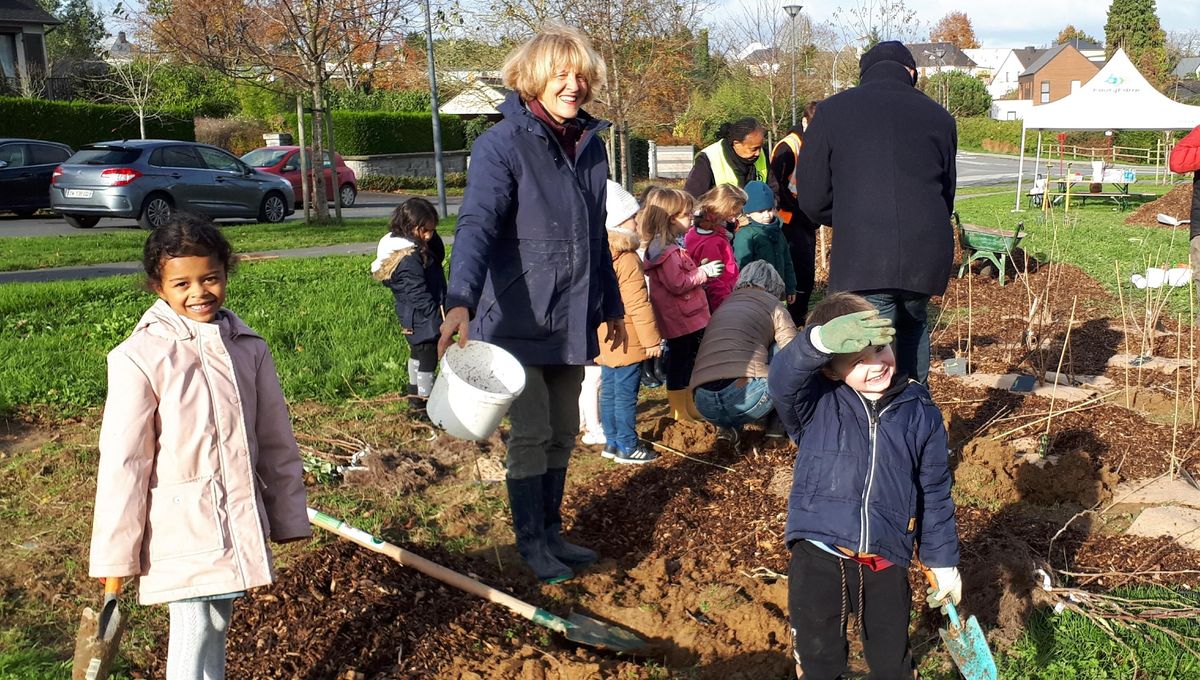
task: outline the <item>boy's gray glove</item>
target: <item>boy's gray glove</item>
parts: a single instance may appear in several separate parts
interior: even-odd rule
[[[818,338],[821,344],[833,354],[850,354],[859,352],[869,346],[891,344],[896,334],[889,318],[880,317],[877,310],[868,310],[839,316],[820,326],[818,330]]]

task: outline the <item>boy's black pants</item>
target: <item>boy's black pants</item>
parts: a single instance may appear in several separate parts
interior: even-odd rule
[[[911,596],[906,569],[895,564],[876,573],[856,562],[832,555],[804,540],[793,543],[789,568],[789,609],[794,653],[803,672],[803,680],[834,680],[847,671],[848,649],[846,626],[851,613],[859,612],[862,618],[864,654],[870,667],[870,680],[912,680],[913,666],[908,642],[908,626]]]

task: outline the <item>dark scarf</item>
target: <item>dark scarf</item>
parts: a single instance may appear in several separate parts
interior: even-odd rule
[[[571,119],[559,124],[546,110],[540,100],[535,99],[526,103],[529,111],[552,133],[568,156],[573,160],[576,158],[576,146],[583,133],[583,127],[578,119]]]
[[[756,165],[757,157],[753,159],[745,159],[738,155],[733,148],[731,140],[727,138],[722,140],[722,149],[726,159],[729,163],[735,174],[739,179],[739,186],[743,187],[751,181],[758,180]]]

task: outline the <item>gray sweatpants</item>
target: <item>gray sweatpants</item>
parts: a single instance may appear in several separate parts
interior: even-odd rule
[[[507,478],[520,479],[543,475],[547,469],[566,469],[579,429],[579,396],[584,373],[583,365],[524,366],[526,382],[523,392],[512,404],[508,414],[511,426],[507,455]]]
[[[170,621],[166,680],[225,680],[226,635],[230,621],[233,603],[232,599],[192,602],[169,602]]]

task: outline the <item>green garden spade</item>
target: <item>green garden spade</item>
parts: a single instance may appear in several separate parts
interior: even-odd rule
[[[973,614],[964,622],[960,619],[955,606],[948,602],[941,608],[949,620],[949,627],[939,629],[939,634],[962,676],[967,680],[996,680],[998,676],[997,668],[983,632]],[[918,561],[917,563],[932,588],[938,589],[937,580],[929,569]]]
[[[447,584],[502,606],[534,623],[562,634],[567,640],[586,645],[621,652],[633,652],[643,647],[645,643],[631,632],[582,615],[573,613],[565,619],[518,599],[507,593],[490,587],[480,582],[421,557],[309,507],[308,514],[311,524],[334,533],[361,546],[390,557],[403,565],[408,566]]]

